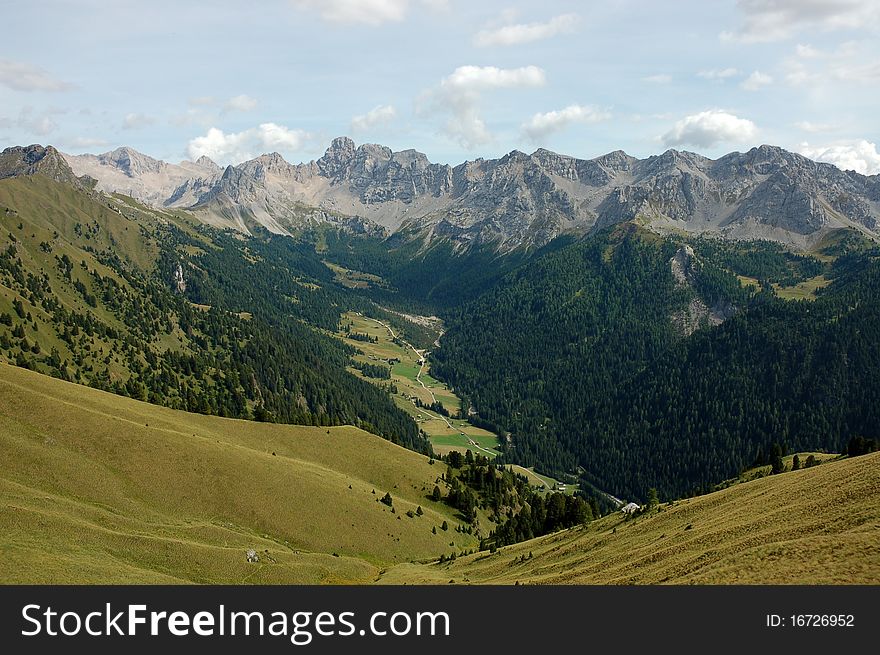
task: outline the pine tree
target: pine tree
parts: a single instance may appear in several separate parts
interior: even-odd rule
[[[651,487],[648,491],[647,508],[648,511],[654,510],[659,504],[659,500],[656,488]]]
[[[771,447],[772,454],[770,460],[772,474],[778,474],[785,471],[785,466],[782,457],[782,448],[775,442]]]

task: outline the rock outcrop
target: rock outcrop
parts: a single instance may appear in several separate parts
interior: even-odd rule
[[[873,236],[880,232],[880,176],[865,177],[768,145],[712,160],[694,153],[672,150],[640,161],[619,150],[588,161],[540,149],[530,155],[516,150],[498,159],[479,159],[454,166],[430,163],[425,155],[414,150],[396,152],[375,143],[357,146],[349,137],[335,138],[321,158],[294,166],[274,152],[223,170],[207,158],[172,166],[123,147],[106,154],[68,157],[75,172],[97,178],[101,189],[125,192],[158,205],[192,208],[206,222],[249,230],[249,224],[282,234],[325,216],[334,222],[348,216],[412,238],[449,240],[460,248],[487,243],[500,250],[540,246],[568,232],[586,233],[626,221],[636,221],[658,231],[708,232],[731,238],[767,238],[801,248],[809,247],[833,228],[849,226]]]

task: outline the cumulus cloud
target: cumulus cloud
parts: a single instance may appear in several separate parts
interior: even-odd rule
[[[723,81],[727,79],[738,75],[739,71],[735,68],[729,67],[730,68],[706,70],[698,72],[697,76],[714,81]]]
[[[262,153],[275,150],[290,151],[299,150],[310,136],[304,130],[292,129],[273,123],[263,123],[256,127],[236,133],[226,133],[212,126],[205,135],[192,139],[187,146],[187,153],[192,161],[204,155],[221,164],[238,163],[250,159]]]
[[[877,28],[880,24],[880,7],[875,0],[738,0],[737,6],[743,16],[743,23],[735,32],[722,32],[721,39],[748,42],[769,42],[787,39],[804,30],[815,29],[826,31],[850,29]]]
[[[530,87],[542,86],[546,81],[545,72],[541,68],[534,66],[528,66],[511,69],[504,69],[491,66],[460,66],[447,77],[442,80],[441,85],[444,89],[466,92],[497,88]]]
[[[656,74],[654,75],[646,76],[642,78],[643,81],[651,83],[660,84],[665,84],[670,83],[672,79],[671,75],[667,74]]]
[[[479,112],[479,102],[482,94],[488,91],[502,89],[533,88],[543,86],[546,81],[545,71],[535,66],[506,69],[489,66],[461,66],[441,81],[439,86],[425,93],[419,100],[419,113],[436,112],[451,114],[445,126],[446,134],[455,139],[468,149],[489,142],[493,139]]]
[[[409,0],[291,0],[292,4],[299,9],[318,11],[321,18],[330,22],[345,23],[358,23],[376,26],[389,22],[400,22],[405,19],[413,3]],[[447,0],[421,0],[418,4],[433,10],[445,10],[448,6]]]
[[[395,108],[390,105],[378,105],[365,114],[353,117],[351,123],[351,130],[355,132],[365,131],[375,126],[388,123],[395,119],[397,114]]]
[[[479,47],[502,46],[518,45],[538,41],[559,35],[573,32],[580,20],[579,16],[575,14],[562,14],[544,22],[521,23],[504,25],[493,29],[483,29],[474,36],[474,44]]]
[[[661,137],[664,144],[670,146],[690,145],[707,148],[722,142],[744,142],[752,140],[757,134],[757,127],[752,121],[738,117],[722,110],[712,109],[688,116],[676,122],[672,129]]]
[[[258,102],[255,99],[243,94],[231,98],[224,103],[224,110],[228,112],[246,112],[254,110],[257,106]]]
[[[812,146],[808,143],[801,143],[798,151],[803,155],[817,161],[831,163],[843,170],[852,170],[865,175],[874,175],[880,173],[880,152],[878,152],[876,144],[863,139],[860,140],[841,141],[826,145]]]
[[[561,109],[544,113],[535,113],[530,120],[522,125],[522,131],[531,141],[537,141],[550,134],[561,130],[573,123],[594,123],[610,119],[610,112],[591,106],[585,106],[574,104]]]
[[[769,75],[756,70],[745,80],[744,80],[740,86],[747,91],[757,91],[764,87],[773,83],[773,78]]]
[[[17,91],[42,91],[55,92],[72,90],[74,86],[56,78],[46,71],[36,66],[23,62],[6,59],[0,59],[0,84]]]
[[[128,113],[124,118],[122,124],[122,128],[126,130],[139,129],[149,126],[155,123],[156,119],[151,116],[139,113]]]

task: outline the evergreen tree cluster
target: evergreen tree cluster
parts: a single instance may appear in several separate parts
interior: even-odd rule
[[[497,527],[481,542],[481,549],[507,545],[559,530],[587,523],[598,515],[598,508],[580,497],[557,492],[543,494],[530,485],[526,477],[496,465],[486,457],[468,450],[464,456],[453,450],[445,458],[449,468],[445,477],[449,488],[444,502],[460,511],[463,520],[473,528],[478,524],[477,508],[484,509]],[[437,500],[440,496],[439,487],[435,487],[432,497]]]
[[[668,263],[679,244],[616,230],[540,258],[504,277],[500,283],[452,316],[440,349],[434,352],[433,373],[454,387],[495,431],[512,436],[504,458],[559,477],[579,470],[584,487],[594,487],[621,497],[645,498],[650,487],[668,499],[701,492],[741,471],[775,442],[793,450],[842,451],[852,436],[876,437],[880,420],[875,399],[880,391],[880,266],[873,250],[842,256],[821,271],[835,281],[812,302],[780,300],[770,290],[743,292],[732,271],[703,258],[692,287],[676,285]],[[770,280],[789,282],[818,272],[816,260],[780,253],[776,246],[762,247],[741,262],[738,255],[715,244],[699,244],[698,250],[723,253],[729,265]],[[732,297],[738,312],[719,326],[700,329],[687,337],[676,331],[670,318],[698,295],[707,302]]]

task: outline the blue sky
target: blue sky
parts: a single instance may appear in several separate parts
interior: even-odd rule
[[[319,157],[333,137],[348,134],[358,143],[378,142],[396,149],[417,148],[434,161],[452,163],[540,147],[588,158],[620,148],[641,158],[674,147],[713,156],[768,142],[865,173],[880,173],[877,109],[880,103],[880,0],[777,0],[545,2],[475,2],[467,0],[274,0],[259,2],[205,2],[61,0],[1,1],[5,35],[0,46],[0,145],[48,142],[68,152],[102,152],[123,144],[172,162],[205,154],[226,165],[275,149],[294,163]]]

